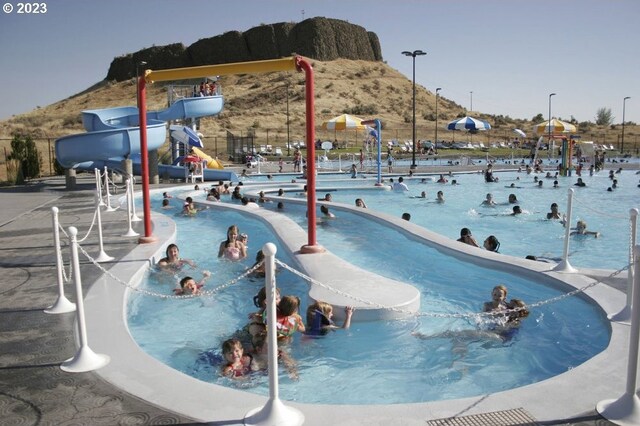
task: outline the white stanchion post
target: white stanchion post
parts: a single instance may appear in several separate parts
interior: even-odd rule
[[[640,425],[640,399],[636,394],[636,386],[640,337],[640,246],[635,246],[635,257],[632,266],[634,270],[634,278],[630,336],[629,339],[629,350],[627,372],[627,380],[625,392],[620,398],[600,401],[596,406],[597,411],[605,418],[618,425],[627,426],[635,426]]]
[[[269,394],[269,399],[264,406],[250,411],[245,415],[244,425],[257,425],[298,426],[304,424],[304,414],[297,409],[284,405],[279,398],[278,377],[278,353],[276,323],[276,307],[275,254],[278,248],[272,243],[268,243],[263,246],[262,250],[265,256],[265,285],[267,297],[267,328],[268,350]]]
[[[128,231],[121,236],[126,237],[130,237],[139,236],[139,233],[135,232],[132,227],[132,209],[133,199],[132,188],[130,183],[130,179],[126,180],[127,193],[126,191],[127,205],[127,215]]]
[[[341,167],[341,154],[339,154],[338,159],[338,168],[339,166],[338,172],[343,172],[342,168]]]
[[[104,183],[105,193],[106,203],[107,209],[105,211],[110,212],[117,210],[111,206],[111,198],[110,189],[107,166],[104,166]]]
[[[627,324],[631,322],[631,310],[634,276],[633,260],[635,259],[635,255],[634,250],[636,242],[637,232],[637,225],[638,209],[632,208],[634,209],[630,209],[630,233],[629,262],[630,266],[627,273],[627,280],[626,303],[624,308],[619,312],[609,316],[610,320]]]
[[[52,219],[54,243],[54,247],[56,258],[58,289],[58,297],[55,303],[51,306],[44,310],[45,313],[50,314],[58,314],[72,312],[76,310],[76,305],[67,299],[64,293],[64,285],[63,270],[64,266],[62,259],[60,242],[59,225],[58,214],[59,210],[56,206],[51,208],[52,214]]]
[[[97,226],[98,230],[99,244],[99,253],[95,260],[98,262],[105,262],[113,260],[115,258],[106,254],[104,250],[103,243],[102,222],[101,219],[101,207],[96,203]]]
[[[130,186],[131,208],[131,221],[134,222],[138,222],[143,220],[141,218],[137,216],[136,211],[134,193],[134,178],[131,174],[129,178],[130,182]]]
[[[95,177],[96,183],[96,189],[99,199],[99,204],[102,206],[106,205],[103,199],[102,194],[102,185],[100,171],[98,168],[94,168]]]
[[[257,174],[260,175],[261,173],[261,157],[258,157],[257,160]]]
[[[574,273],[578,271],[571,266],[568,260],[569,252],[569,243],[571,231],[572,209],[574,191],[571,187],[568,191],[568,198],[566,218],[565,227],[565,233],[563,253],[562,261],[555,267],[554,266],[553,271],[564,273]]]
[[[74,357],[63,362],[60,367],[63,371],[76,373],[96,370],[106,365],[110,362],[110,357],[106,355],[98,354],[92,351],[88,344],[83,299],[83,295],[77,244],[77,229],[74,227],[69,227],[69,234],[72,263],[75,286],[77,305],[77,320],[80,346]]]

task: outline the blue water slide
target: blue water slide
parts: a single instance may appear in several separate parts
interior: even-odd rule
[[[139,158],[140,146],[139,113],[137,107],[118,107],[83,111],[82,116],[86,133],[71,135],[56,140],[55,145],[56,159],[64,168],[87,168],[88,164],[107,162],[120,162],[126,158]],[[147,140],[148,150],[154,150],[160,148],[166,141],[166,121],[179,119],[194,118],[217,115],[222,111],[224,103],[223,96],[182,98],[164,110],[147,112]]]
[[[94,161],[88,161],[74,165],[76,169],[91,171],[96,168],[101,169],[105,167],[123,172],[121,160],[98,160]],[[237,182],[239,179],[236,173],[232,171],[223,169],[203,169],[204,181],[230,181]],[[185,170],[183,166],[176,166],[159,164],[158,169],[160,176],[168,175],[172,179],[181,179],[185,177]],[[140,154],[132,156],[133,175],[141,175]]]

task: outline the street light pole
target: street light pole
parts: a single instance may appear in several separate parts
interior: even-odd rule
[[[436,88],[435,94],[436,92],[435,109],[435,117],[436,115],[435,122],[435,131],[434,146],[436,150],[437,148],[437,144],[438,138],[437,140],[438,130],[438,92],[442,89],[440,88]]]
[[[624,139],[625,121],[625,112],[626,100],[631,98],[629,97],[624,97],[623,102],[623,110],[622,127],[621,146],[621,153],[624,157]]]
[[[473,91],[470,91],[470,112],[474,111],[473,110]]]
[[[417,167],[415,162],[416,148],[416,117],[415,119],[416,112],[415,101],[416,97],[415,76],[415,60],[416,56],[426,55],[426,52],[419,50],[415,50],[411,52],[407,51],[402,52],[403,55],[412,57],[412,66],[413,72],[412,76],[413,86],[413,101],[412,108],[413,112],[412,131],[412,142],[413,147],[412,152],[412,163],[409,169],[414,169]]]
[[[548,143],[550,143],[551,139],[551,97],[556,95],[556,93],[551,93],[550,95],[549,93],[548,110]]]

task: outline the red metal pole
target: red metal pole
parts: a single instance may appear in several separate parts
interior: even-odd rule
[[[300,248],[301,253],[316,253],[323,252],[324,248],[318,245],[316,241],[316,195],[315,186],[316,182],[315,167],[315,141],[314,82],[313,69],[310,63],[301,57],[296,57],[296,68],[305,72],[305,94],[306,116],[306,134],[307,156],[306,167],[307,165],[307,207],[308,229],[308,244]]]
[[[139,243],[151,243],[157,240],[152,234],[151,215],[150,211],[149,186],[147,134],[146,87],[146,81],[144,77],[138,77],[139,120],[140,145],[141,155],[141,165],[142,187],[143,203],[144,225],[144,236],[139,237]]]

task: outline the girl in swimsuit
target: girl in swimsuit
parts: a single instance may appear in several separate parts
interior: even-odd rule
[[[308,306],[306,314],[307,320],[307,329],[306,334],[314,336],[323,335],[340,328],[347,329],[350,327],[351,319],[354,309],[350,306],[345,306],[345,320],[342,327],[337,326],[332,319],[333,315],[333,306],[325,302],[318,301]]]
[[[247,375],[255,370],[252,356],[244,353],[244,349],[241,343],[238,339],[227,339],[222,346],[223,357],[227,363],[222,370],[223,375],[230,378],[239,378]]]
[[[276,322],[277,336],[279,340],[284,339],[290,339],[296,331],[305,332],[305,327],[301,317],[298,313],[298,309],[300,304],[300,299],[296,296],[284,296],[280,302]],[[266,311],[263,319],[266,325]]]
[[[166,270],[175,271],[180,269],[186,264],[193,268],[197,265],[191,260],[187,259],[181,259],[179,256],[179,250],[177,244],[171,244],[167,246],[166,253],[166,257],[159,260],[157,264],[161,269]]]
[[[236,261],[244,259],[247,256],[246,251],[246,246],[242,242],[238,240],[239,233],[237,225],[233,225],[228,228],[227,235],[227,239],[220,244],[218,256],[219,258],[223,256],[229,260]]]
[[[492,291],[492,301],[484,303],[483,312],[501,311],[507,309],[506,299],[507,295],[507,287],[501,284],[494,287]]]

